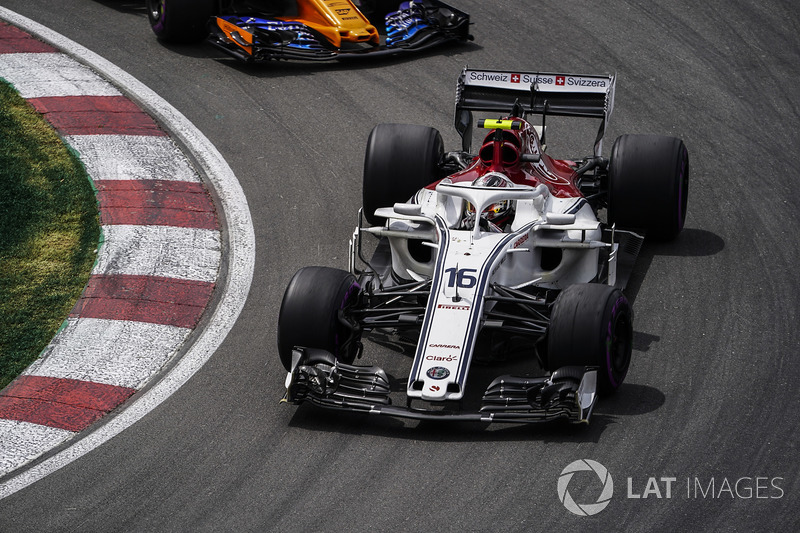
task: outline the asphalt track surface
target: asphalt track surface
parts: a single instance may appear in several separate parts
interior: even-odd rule
[[[798,183],[792,173],[800,136],[797,130],[800,16],[793,2],[603,2],[457,2],[473,16],[475,44],[402,59],[327,65],[272,64],[253,68],[233,63],[207,46],[166,47],[153,40],[140,3],[78,0],[4,0],[3,6],[54,29],[108,59],[164,97],[195,124],[224,155],[245,190],[254,222],[257,248],[255,278],[243,313],[217,352],[195,376],[157,409],[104,445],[36,483],[0,501],[0,531],[191,531],[556,530],[659,530],[796,531],[800,525],[800,472],[797,466],[798,358]],[[464,64],[474,68],[618,73],[616,104],[605,149],[621,133],[658,133],[682,137],[690,150],[692,178],[686,231],[672,244],[646,245],[629,289],[636,313],[634,361],[624,388],[599,405],[589,427],[435,424],[349,416],[279,405],[284,374],[274,350],[277,307],[293,271],[310,263],[346,268],[346,247],[359,205],[363,152],[369,130],[378,122],[409,122],[439,127],[449,148],[459,140],[451,127],[454,82]],[[614,496],[606,509],[592,517],[574,516],[560,503],[556,487],[563,468],[581,458],[600,462],[614,478]],[[549,152],[565,156],[589,153],[592,137],[574,143],[553,118]],[[601,484],[583,472],[568,486],[576,502],[595,501]],[[375,358],[394,371],[409,362],[381,351]]]

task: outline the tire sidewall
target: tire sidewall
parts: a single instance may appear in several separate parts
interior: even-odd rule
[[[147,0],[148,18],[152,29],[158,39],[165,42],[186,44],[202,41],[208,34],[207,24],[210,18],[219,12],[218,0],[160,0]],[[159,18],[153,16],[154,7],[160,5]]]
[[[598,393],[605,395],[612,393],[623,383],[629,368],[632,350],[632,334],[633,312],[629,302],[620,289],[600,284],[578,284],[566,288],[559,295],[553,305],[547,343],[547,368],[552,372],[564,366],[598,367]]]
[[[338,321],[339,311],[354,301],[357,296],[359,287],[353,275],[345,271],[324,267],[305,267],[295,274],[286,288],[279,313],[277,341],[280,360],[286,370],[291,368],[292,351],[295,346],[318,348],[329,352],[338,360],[350,363],[356,355],[353,345],[346,351],[342,345],[345,340],[346,331]]]
[[[689,165],[688,150],[679,138],[655,135],[621,135],[614,143],[610,157],[608,203],[608,225],[616,223],[618,227],[646,231],[649,236],[658,240],[669,240],[674,238],[682,231],[685,221],[688,198]]]
[[[369,136],[365,156],[362,195],[362,203],[366,220],[372,225],[383,224],[383,219],[374,215],[375,210],[382,207],[390,207],[399,202],[406,202],[420,189],[436,181],[439,177],[438,166],[444,152],[442,138],[438,130],[429,127],[404,124],[379,124],[373,128]]]
[[[164,23],[165,19],[164,9],[164,5],[163,1],[157,0],[147,0],[146,5],[148,16],[153,32],[158,36],[165,32],[165,27]],[[158,17],[154,16],[155,11],[159,13]]]
[[[360,9],[364,15],[368,17],[369,21],[381,31],[385,33],[385,18],[388,13],[397,11],[401,1],[387,0],[362,0]]]
[[[616,391],[624,381],[630,365],[632,346],[632,313],[630,305],[627,299],[620,290],[609,294],[603,321],[605,325],[604,338],[604,345],[598,365],[602,374],[598,379],[600,394],[608,394]],[[617,353],[620,351],[628,352],[624,354]]]

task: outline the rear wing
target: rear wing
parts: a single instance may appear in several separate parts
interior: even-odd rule
[[[505,116],[522,111],[523,116],[531,113],[551,115],[599,118],[601,123],[595,143],[595,155],[600,156],[602,149],[602,138],[613,109],[615,82],[615,75],[582,75],[555,73],[512,72],[464,69],[459,77],[456,94],[455,127],[461,136],[464,151],[470,152],[473,121],[472,111],[502,112]]]

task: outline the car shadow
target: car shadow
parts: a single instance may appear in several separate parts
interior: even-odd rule
[[[669,242],[654,242],[646,240],[638,256],[632,272],[624,291],[630,303],[634,305],[639,292],[649,270],[653,260],[656,256],[679,257],[704,257],[714,255],[722,251],[725,247],[725,241],[714,233],[703,229],[685,228],[676,240]],[[659,336],[640,331],[633,331],[633,351],[648,352],[652,345],[660,341]]]
[[[646,239],[639,254],[630,277],[624,291],[629,301],[633,305],[649,270],[653,260],[656,256],[679,257],[705,257],[718,254],[725,248],[725,242],[721,237],[714,233],[706,230],[693,228],[685,228],[673,242],[654,242]]]
[[[452,420],[411,420],[342,411],[333,411],[306,404],[297,407],[289,422],[290,427],[322,432],[367,435],[397,439],[409,439],[435,442],[484,441],[490,442],[538,440],[544,442],[599,442],[606,428],[627,417],[644,415],[660,408],[665,402],[665,395],[656,388],[645,385],[626,383],[613,396],[599,398],[589,424],[577,424],[562,420],[527,424],[471,422]],[[461,406],[466,411],[473,412],[478,410],[485,386],[501,373],[523,370],[524,366],[531,367],[531,362],[515,361],[508,365],[477,365],[472,368],[466,394]],[[402,405],[407,379],[389,375],[394,405]]]
[[[322,61],[294,60],[278,60],[259,62],[246,62],[238,60],[218,50],[209,44],[205,43],[202,51],[211,50],[207,55],[218,63],[226,65],[248,76],[259,78],[270,78],[274,77],[287,78],[298,76],[306,77],[317,73],[376,69],[395,66],[426,58],[439,56],[450,57],[480,50],[481,46],[470,41],[464,43],[452,42],[439,45],[426,50],[402,52],[394,55],[381,55],[372,57],[368,54],[348,56],[344,55],[336,59]],[[177,46],[171,50],[182,53]]]
[[[147,17],[147,8],[144,0],[95,0],[96,3],[123,13],[141,14]]]
[[[625,418],[647,414],[660,408],[665,403],[665,395],[660,391],[650,386],[625,383],[613,396],[599,400],[589,424],[576,424],[564,421],[557,421],[528,424],[491,423],[436,420],[430,421],[403,420],[390,417],[346,412],[334,412],[307,404],[303,404],[297,407],[289,422],[290,427],[312,431],[353,435],[365,435],[395,439],[404,439],[433,442],[495,442],[540,441],[546,443],[565,443],[600,442],[605,429],[619,422],[623,424]]]

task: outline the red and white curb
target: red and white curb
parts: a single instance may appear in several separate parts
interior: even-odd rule
[[[56,442],[84,429],[123,402],[157,373],[182,345],[209,303],[221,262],[220,236],[213,201],[182,153],[148,115],[105,80],[85,66],[11,25],[0,26],[0,76],[15,86],[22,97],[27,99],[80,155],[96,187],[104,238],[89,284],[67,322],[34,364],[0,394],[0,474],[5,474],[48,449]],[[164,168],[164,160],[172,162],[174,168]]]
[[[186,381],[213,353],[241,311],[253,274],[254,237],[248,208],[239,184],[218,152],[183,116],[141,84],[95,54],[25,18],[0,7],[0,17],[14,25],[0,23],[0,76],[10,82],[54,127],[79,154],[97,190],[103,239],[88,285],[63,326],[36,362],[0,393],[0,479],[0,499],[97,447],[143,416]],[[225,217],[220,221],[208,190],[181,148],[155,123],[154,116],[182,143],[211,182]],[[159,374],[182,348],[204,314],[215,290],[220,293],[212,314],[187,351],[165,376]],[[161,380],[98,429],[81,433],[157,377]],[[80,434],[76,443],[27,470],[20,467]],[[224,255],[220,222],[227,231],[228,249]],[[224,259],[227,276],[219,278]]]

